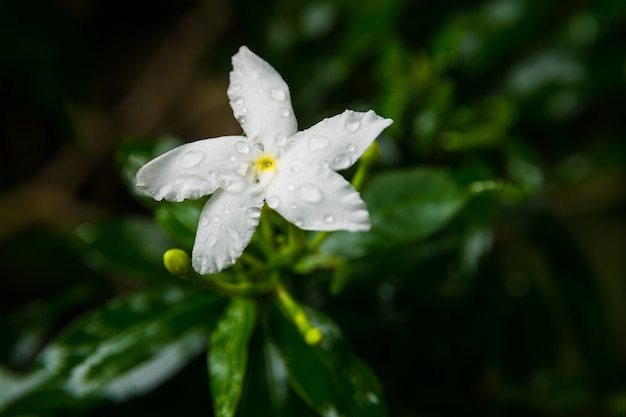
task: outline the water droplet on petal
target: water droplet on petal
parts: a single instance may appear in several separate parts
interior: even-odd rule
[[[231,84],[229,88],[228,87],[229,92],[236,92],[240,90],[242,85],[234,83],[236,84]]]
[[[333,165],[334,169],[338,169],[338,170],[347,168],[351,165],[351,161],[350,157],[344,154],[340,154],[335,157],[333,161]]]
[[[230,211],[227,207],[223,212],[224,216],[225,216],[229,215]]]
[[[298,227],[304,226],[303,225],[304,223],[302,219],[301,218],[297,218],[295,219],[294,220],[294,224]]]
[[[246,183],[244,180],[240,180],[232,183],[226,188],[227,191],[234,194],[238,194],[242,192],[246,187]],[[227,214],[226,211],[225,214]]]
[[[330,141],[328,137],[320,135],[314,135],[309,138],[308,144],[311,151],[315,151],[320,150],[325,148],[329,146]]]
[[[239,114],[235,116],[236,120],[242,125],[244,124],[246,120],[244,115],[243,114]]]
[[[220,217],[216,215],[213,218],[213,222],[218,223],[220,221]]]
[[[261,152],[265,151],[264,150],[264,145],[262,143],[256,142],[254,143],[254,147],[260,151]]]
[[[208,215],[202,215],[200,219],[200,224],[203,226],[207,226],[210,222],[210,216]]]
[[[242,154],[246,154],[249,153],[250,149],[250,146],[244,141],[239,141],[235,143],[235,150],[240,153]]]
[[[298,186],[297,191],[298,196],[303,200],[310,203],[316,203],[320,202],[323,198],[323,194],[319,187],[313,184],[307,183]]]
[[[324,221],[327,223],[332,223],[334,220],[333,214],[327,213],[323,216]]]
[[[228,157],[229,161],[234,162],[237,160],[236,156],[233,154],[229,154]]]
[[[330,165],[328,161],[324,160],[322,160],[319,162],[319,166],[324,169],[330,168],[329,167]]]
[[[229,235],[233,240],[237,241],[241,239],[241,237],[237,230],[231,227],[228,227],[227,230]]]
[[[238,105],[242,105],[245,101],[246,100],[242,97],[238,97],[233,100],[234,104]]]
[[[354,132],[359,129],[359,128],[361,124],[359,120],[353,118],[349,118],[346,122],[345,127],[346,125],[346,129],[350,132]]]
[[[209,235],[205,240],[205,244],[207,248],[210,248],[216,245],[218,239],[217,238],[215,235]],[[206,259],[205,257],[202,263],[206,263]]]
[[[279,101],[284,101],[286,98],[286,92],[281,88],[279,87],[275,87],[270,90],[270,94],[273,99]]]
[[[350,143],[346,145],[346,150],[349,152],[354,152],[356,150],[356,146],[354,144]]]
[[[261,208],[255,207],[250,207],[247,211],[247,213],[248,217],[253,218],[259,218],[261,215]]]
[[[287,140],[287,139],[286,135],[282,134],[278,134],[275,138],[275,143],[279,146],[281,146],[285,144]]]
[[[270,208],[274,209],[278,207],[280,203],[280,199],[276,196],[272,196],[267,199],[267,204]]]
[[[290,203],[289,207],[291,208],[289,209],[295,210],[299,207],[298,206],[297,204],[292,202],[293,203]]]
[[[279,110],[280,115],[283,117],[288,117],[290,115],[290,111],[289,109],[285,107],[281,107]]]
[[[293,191],[295,187],[293,183],[289,183],[287,186],[287,188],[289,191]]]
[[[204,158],[204,153],[200,151],[195,150],[191,150],[186,152],[182,156],[181,161],[181,165],[187,168],[191,168],[199,164]]]

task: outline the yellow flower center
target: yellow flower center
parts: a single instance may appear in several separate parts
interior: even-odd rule
[[[256,171],[259,175],[269,171],[276,169],[276,162],[274,158],[267,154],[263,154],[260,158],[256,160],[255,165]]]

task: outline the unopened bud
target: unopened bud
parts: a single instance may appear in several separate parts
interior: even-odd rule
[[[193,273],[191,267],[190,260],[188,254],[184,251],[180,249],[170,249],[164,253],[163,257],[163,261],[166,268],[172,275],[179,276],[187,276]]]

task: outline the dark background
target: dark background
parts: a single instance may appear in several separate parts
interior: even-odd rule
[[[151,213],[135,200],[124,168],[126,148],[147,147],[170,136],[184,141],[240,133],[226,98],[231,56],[244,44],[272,64],[289,84],[301,129],[346,108],[375,111],[396,121],[387,133],[378,170],[414,166],[445,166],[462,182],[498,177],[519,185],[523,196],[511,200],[488,197],[475,198],[444,231],[424,241],[353,264],[353,279],[341,296],[329,298],[315,278],[301,289],[300,300],[327,311],[340,324],[353,348],[381,378],[393,416],[522,415],[590,416],[626,414],[625,156],[626,2],[620,0],[572,1],[337,1],[29,0],[0,0],[0,294],[0,362],[10,369],[24,372],[43,345],[74,316],[118,294],[149,286],[150,276],[164,274],[156,256],[136,263],[136,253],[149,252],[123,226],[129,217],[150,221]],[[201,358],[156,392],[127,403],[83,411],[95,415],[208,415],[210,407]],[[90,246],[88,235],[95,229],[112,233],[104,248]]]

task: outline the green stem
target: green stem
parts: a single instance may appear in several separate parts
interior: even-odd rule
[[[284,287],[279,281],[275,287],[275,293],[280,307],[286,315],[290,318],[304,338],[306,343],[310,345],[316,345],[322,342],[323,335],[320,329],[312,325],[303,308],[295,302],[295,301]]]

